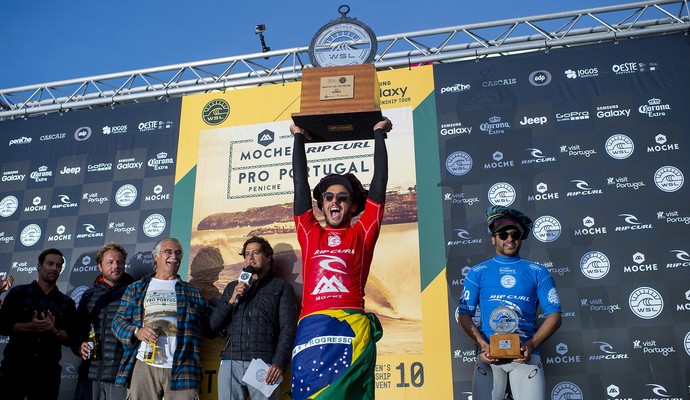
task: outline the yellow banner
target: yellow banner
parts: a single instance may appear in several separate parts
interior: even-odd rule
[[[300,82],[185,97],[183,104],[176,181],[194,176],[193,194],[190,194],[191,234],[189,269],[190,280],[203,290],[208,298],[217,298],[228,283],[236,280],[243,265],[243,258],[239,256],[243,242],[251,235],[263,235],[275,249],[274,266],[276,274],[291,282],[301,299],[300,254],[292,216],[293,193],[291,172],[292,138],[289,132],[290,115],[299,111]],[[433,91],[432,67],[419,67],[378,73],[382,112],[393,121],[394,128],[387,140],[390,173],[384,224],[376,249],[365,297],[367,309],[377,314],[384,325],[384,337],[379,341],[376,374],[377,399],[452,398],[452,389],[446,284],[442,273],[422,292],[416,190],[414,111]],[[370,182],[373,171],[373,142],[368,140],[307,144],[311,186],[328,173],[354,172],[364,184]],[[216,375],[220,352],[226,341],[221,338],[206,342],[203,356],[205,373],[201,398],[214,400],[217,396]],[[281,390],[289,391],[289,382],[285,382]]]

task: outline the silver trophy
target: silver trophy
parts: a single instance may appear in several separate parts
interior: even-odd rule
[[[516,311],[504,305],[495,308],[490,315],[489,322],[492,329],[495,333],[490,336],[490,354],[491,358],[504,359],[515,359],[521,357],[520,344],[520,339],[519,334],[513,333],[518,329],[519,318]]]

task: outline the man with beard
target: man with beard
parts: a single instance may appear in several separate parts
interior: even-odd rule
[[[561,326],[561,310],[559,297],[552,277],[544,266],[520,257],[519,252],[523,241],[527,238],[532,227],[532,220],[518,210],[501,206],[493,206],[486,210],[487,222],[496,254],[493,258],[475,266],[468,272],[459,304],[458,325],[478,346],[477,359],[473,379],[473,400],[499,400],[504,398],[508,380],[514,400],[529,400],[546,399],[545,378],[538,347]],[[490,353],[490,338],[495,332],[491,322],[494,311],[499,315],[514,315],[516,326],[515,333],[520,334],[520,356],[515,359],[499,359]],[[546,318],[541,325],[537,326],[537,306],[541,307]],[[481,311],[481,323],[479,328],[473,323],[472,318],[479,307]]]
[[[117,339],[123,343],[124,352],[115,384],[127,387],[127,399],[134,400],[196,400],[202,377],[200,353],[202,342],[202,332],[207,332],[208,312],[206,302],[199,289],[180,279],[178,272],[183,254],[180,242],[174,238],[164,238],[157,243],[152,250],[155,272],[128,286],[122,298],[121,303],[113,322],[113,330]]]
[[[97,266],[101,273],[96,280],[93,288],[87,290],[82,296],[77,311],[79,322],[78,354],[86,363],[90,363],[88,375],[92,382],[92,400],[124,400],[126,396],[126,389],[115,385],[115,380],[123,353],[123,346],[114,335],[112,328],[113,319],[119,307],[121,299],[128,285],[133,282],[133,278],[125,272],[125,265],[127,254],[126,250],[120,245],[115,243],[108,243],[97,251],[96,258]],[[92,339],[95,343],[95,348],[86,340],[93,331]]]
[[[219,304],[214,310],[210,319],[211,330],[215,332],[223,330],[227,332],[227,342],[221,353],[221,360],[218,373],[218,400],[245,400],[248,395],[251,400],[278,400],[282,398],[278,387],[268,398],[259,390],[247,384],[242,380],[252,360],[256,358],[261,359],[268,364],[264,380],[267,385],[275,385],[290,363],[290,356],[294,340],[298,312],[294,290],[290,284],[275,275],[273,270],[274,252],[269,242],[261,237],[253,236],[245,241],[241,254],[248,267],[253,267],[253,272],[250,284],[240,281],[230,282],[225,288]]]
[[[374,314],[364,312],[364,291],[382,222],[388,173],[388,160],[385,142],[386,135],[392,128],[392,122],[386,118],[374,125],[374,171],[369,191],[365,190],[355,174],[331,174],[323,177],[310,194],[305,146],[305,131],[294,125],[290,127],[294,137],[294,145],[292,162],[294,187],[294,217],[302,253],[302,277],[303,281],[302,308],[293,354],[292,379],[292,399],[374,399],[374,370],[376,359],[376,342],[382,335],[381,325]],[[325,217],[326,227],[322,226],[313,214],[311,193]],[[353,218],[361,213],[361,217],[353,224]]]
[[[75,303],[71,298],[60,292],[56,285],[65,261],[61,251],[51,248],[41,252],[38,258],[37,279],[29,284],[16,286],[8,293],[0,309],[0,334],[9,336],[9,341],[4,350],[4,358],[0,367],[0,385],[3,400],[35,400],[58,399],[61,369],[60,362],[62,354],[61,345],[68,346],[76,321]]]

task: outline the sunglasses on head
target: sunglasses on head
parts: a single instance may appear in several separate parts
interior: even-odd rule
[[[508,232],[506,231],[502,231],[494,234],[499,237],[502,240],[506,240],[509,236],[514,240],[520,240],[522,236],[521,232],[515,231]]]
[[[345,201],[351,197],[351,194],[348,192],[343,192],[335,193],[329,192],[325,192],[321,194],[324,201],[332,202],[334,198],[339,202],[341,202]]]

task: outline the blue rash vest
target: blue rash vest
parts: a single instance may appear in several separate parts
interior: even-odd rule
[[[494,333],[489,321],[492,311],[502,305],[512,309],[516,312],[519,318],[518,329],[514,332],[520,334],[522,344],[532,338],[537,329],[537,306],[540,305],[545,315],[561,311],[560,302],[554,281],[549,272],[544,266],[518,257],[504,257],[498,256],[474,266],[469,272],[465,279],[463,292],[459,302],[458,313],[474,316],[479,311],[481,323],[478,325],[486,340]],[[539,354],[538,349],[534,349],[533,354]]]

